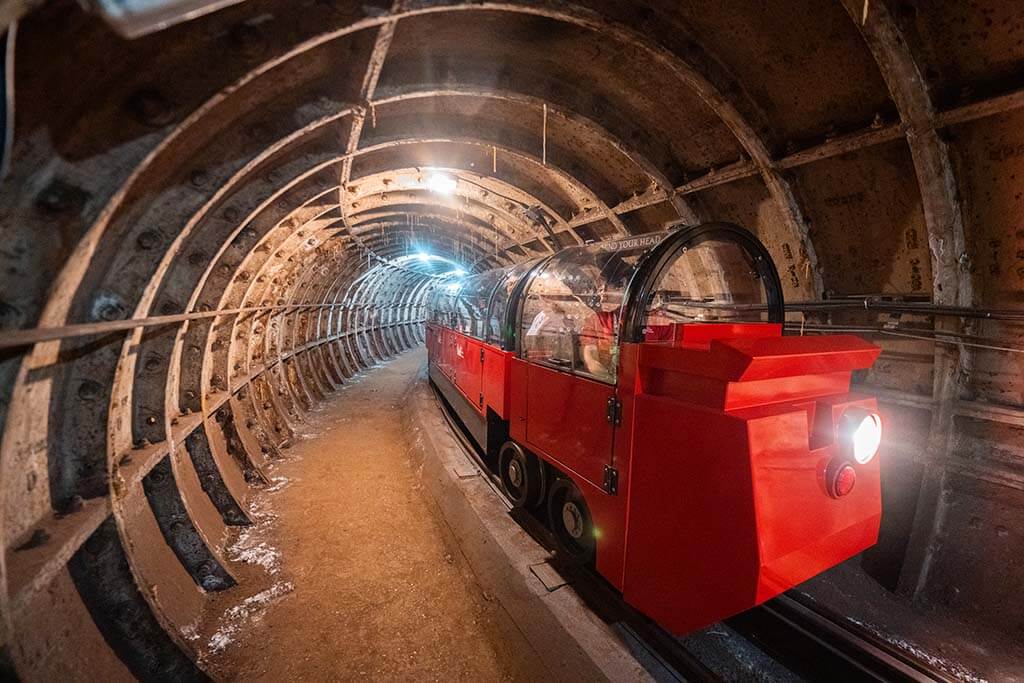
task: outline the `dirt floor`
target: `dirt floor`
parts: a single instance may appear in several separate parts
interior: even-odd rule
[[[351,382],[309,418],[302,431],[315,436],[299,438],[274,471],[274,484],[255,501],[257,523],[232,543],[229,554],[246,571],[260,574],[263,581],[245,581],[248,593],[225,592],[210,620],[191,637],[202,638],[206,670],[223,680],[343,680],[355,678],[438,680],[535,680],[550,677],[511,620],[494,599],[480,588],[451,534],[410,468],[408,436],[403,432],[400,414],[404,393],[425,360],[422,349],[404,355]]]

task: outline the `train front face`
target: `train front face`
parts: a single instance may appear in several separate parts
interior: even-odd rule
[[[877,541],[881,515],[879,451],[883,430],[875,399],[847,392],[841,384],[823,395],[807,388],[804,398],[727,412],[744,423],[751,492],[751,512],[757,538],[757,569],[755,603],[763,602],[865,550]],[[878,351],[855,337],[809,338],[801,352],[813,355],[816,362],[829,361],[836,369],[829,373],[840,376],[871,363]],[[825,373],[779,377],[775,383],[796,385],[830,379]],[[779,342],[803,342],[801,338],[782,338]]]
[[[869,367],[881,350],[854,335],[783,336],[779,279],[763,246],[737,227],[698,229],[685,245],[658,247],[641,273],[644,281],[626,313],[619,389],[631,406],[628,522],[623,592],[627,600],[675,633],[686,633],[750,608],[859,553],[876,542],[881,514],[879,459],[882,425],[874,398],[849,392],[852,371]]]

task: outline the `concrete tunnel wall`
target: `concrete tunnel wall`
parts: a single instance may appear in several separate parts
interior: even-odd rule
[[[922,3],[875,0],[704,3],[519,0],[505,3],[253,0],[130,42],[68,0],[53,0],[25,14],[13,32],[14,144],[9,173],[0,186],[0,322],[5,331],[190,313],[209,314],[189,321],[0,350],[2,539],[0,639],[8,662],[25,678],[59,675],[87,664],[99,675],[150,672],[199,677],[192,643],[182,636],[209,596],[235,581],[222,552],[226,528],[248,523],[246,500],[310,408],[359,370],[419,342],[431,269],[401,258],[423,249],[474,271],[538,256],[564,246],[657,230],[677,221],[730,220],[750,228],[768,245],[782,275],[793,325],[808,332],[854,328],[886,349],[877,366],[858,381],[881,400],[889,435],[883,452],[885,517],[881,543],[861,559],[866,572],[887,589],[1000,628],[1022,628],[1024,575],[1015,564],[1024,549],[1024,388],[1020,344],[1024,306],[1024,234],[1020,174],[1024,172],[1024,9],[1003,1]],[[452,197],[430,192],[424,182],[434,168],[459,180]],[[890,304],[889,310],[865,310],[865,296]]]

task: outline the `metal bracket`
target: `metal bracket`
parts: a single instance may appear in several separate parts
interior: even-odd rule
[[[622,410],[621,402],[614,395],[607,400],[606,415],[606,419],[608,423],[617,426],[621,424]]]
[[[617,469],[607,464],[604,469],[603,488],[605,492],[613,495],[617,494],[618,488],[618,473]]]

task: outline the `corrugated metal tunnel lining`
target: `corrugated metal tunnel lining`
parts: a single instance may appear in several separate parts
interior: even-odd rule
[[[188,314],[190,319],[35,343],[0,349],[3,643],[18,672],[27,678],[70,670],[82,650],[133,672],[200,675],[181,629],[193,621],[209,595],[235,582],[222,550],[226,528],[248,524],[247,500],[311,408],[358,371],[421,341],[424,295],[444,262],[474,271],[532,258],[572,244],[658,230],[675,221],[729,220],[755,230],[780,267],[794,325],[807,330],[856,328],[886,349],[862,384],[880,396],[892,437],[886,445],[884,537],[862,560],[866,573],[884,588],[990,628],[1020,629],[1024,574],[1013,568],[1024,547],[1022,328],[1024,293],[1024,229],[1021,225],[1023,12],[1012,2],[930,4],[851,0],[822,3],[523,2],[511,3],[249,1],[130,42],[70,1],[53,0],[28,13],[7,30],[14,128],[9,173],[0,186],[0,318],[5,332]],[[451,195],[430,189],[433,173],[457,180]],[[447,259],[434,264],[414,257],[421,251]],[[71,628],[58,636],[53,614]]]

